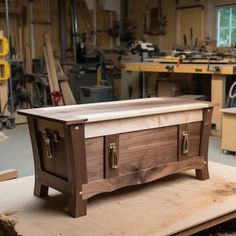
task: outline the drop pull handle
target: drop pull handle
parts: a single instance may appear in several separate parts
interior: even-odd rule
[[[44,129],[42,132],[43,139],[46,146],[46,152],[47,158],[51,159],[53,158],[52,149],[52,144],[55,143],[59,142],[59,137],[58,133],[50,130]]]
[[[110,143],[109,145],[110,161],[110,167],[113,169],[117,169],[118,167],[118,157],[117,153],[116,144],[114,143]]]
[[[43,130],[42,132],[44,143],[45,141],[46,148],[46,152],[47,158],[51,159],[52,158],[51,143],[50,139],[49,138],[46,130]]]
[[[188,131],[183,131],[182,134],[182,154],[187,154],[189,150],[189,136],[187,132]]]

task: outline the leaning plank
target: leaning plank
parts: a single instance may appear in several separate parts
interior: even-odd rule
[[[46,48],[47,47],[43,46],[43,52],[46,66],[48,77],[50,91],[52,102],[53,100],[52,94],[54,90],[54,89],[52,81],[52,77],[51,76],[49,62],[47,53]]]
[[[54,60],[53,52],[52,48],[51,41],[49,34],[45,34],[45,43],[47,56],[48,60],[49,68],[51,76],[51,78],[54,90],[53,92],[54,102],[55,104],[53,105],[63,105],[63,102],[60,96],[60,90],[57,75]],[[55,98],[56,96],[56,100]]]
[[[76,103],[76,102],[73,95],[68,82],[67,80],[61,80],[63,81],[59,81],[59,83],[61,90],[65,106],[66,105],[75,105]],[[58,76],[65,76],[64,72],[61,66],[59,59],[55,59],[55,64]]]
[[[18,174],[18,171],[14,169],[10,169],[5,171],[0,172],[0,181],[4,181],[17,178]]]

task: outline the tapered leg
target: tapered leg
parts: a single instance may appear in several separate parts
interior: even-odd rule
[[[78,126],[69,126],[65,128],[65,141],[66,153],[68,173],[69,196],[69,205],[68,209],[70,215],[74,217],[78,217],[86,215],[87,211],[87,201],[82,198],[82,185],[88,182],[87,177],[87,170],[86,161],[85,146],[84,129],[84,125],[80,125]]]
[[[77,217],[83,216],[87,214],[87,200],[82,200],[82,196],[78,194],[71,194],[69,197],[69,206],[68,212],[69,210],[69,215],[76,218]]]
[[[209,174],[208,167],[206,164],[203,169],[197,169],[195,170],[196,174],[196,178],[200,180],[205,180],[209,179]]]
[[[39,197],[43,197],[48,196],[48,186],[46,186],[40,183],[36,180],[35,182],[34,191],[34,195]]]

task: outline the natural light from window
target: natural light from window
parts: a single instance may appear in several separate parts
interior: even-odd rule
[[[233,6],[229,6],[219,7],[217,13],[217,46],[220,47],[232,47],[236,46],[236,5],[231,5]]]

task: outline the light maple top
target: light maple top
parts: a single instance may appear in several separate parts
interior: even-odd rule
[[[69,125],[92,122],[105,121],[117,119],[126,119],[124,118],[143,116],[168,113],[185,111],[190,110],[204,109],[205,108],[213,107],[213,104],[209,102],[200,101],[183,99],[179,98],[168,98],[162,97],[160,98],[149,98],[129,100],[118,101],[98,103],[83,104],[79,105],[63,106],[31,109],[21,110],[18,111],[19,114],[40,119],[45,119],[54,121],[62,123]]]

